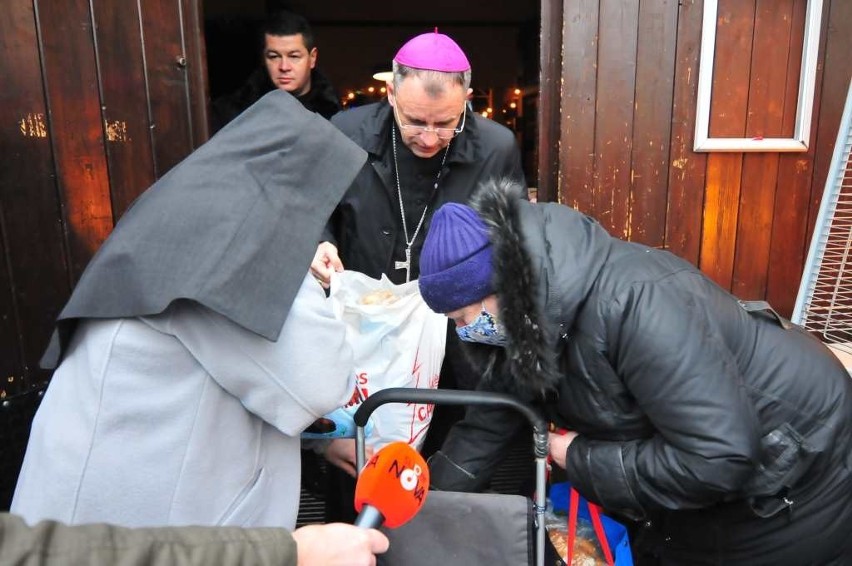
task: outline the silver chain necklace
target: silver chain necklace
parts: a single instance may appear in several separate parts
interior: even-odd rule
[[[437,189],[450,146],[451,141],[446,148],[433,186],[433,190],[429,200],[425,206],[412,237],[409,239],[402,195],[401,191],[400,180],[397,156],[396,131],[396,126],[394,122],[392,125],[392,145],[398,198],[403,229],[406,247],[405,250],[405,261],[396,261],[394,266],[396,270],[405,269],[406,275],[405,281],[410,282],[411,256],[411,248],[418,235],[423,223],[432,197]]]

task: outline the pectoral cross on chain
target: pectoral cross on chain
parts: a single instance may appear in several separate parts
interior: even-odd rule
[[[406,246],[405,251],[405,261],[395,261],[394,266],[396,270],[404,269],[406,273],[405,283],[410,282],[411,259],[411,247],[417,237],[424,222],[429,207],[428,200],[425,206],[413,234],[409,240],[404,205],[399,177],[399,171],[397,158],[396,137],[396,123],[393,121],[391,134],[393,153],[393,159],[396,181],[397,196],[399,205],[402,228]],[[429,200],[433,198],[437,190],[442,171],[445,164],[450,147],[450,143],[447,144],[433,187],[433,190]]]
[[[405,279],[406,283],[410,281],[411,255],[411,247],[406,247],[405,251],[406,261],[395,261],[395,269],[398,270],[405,269],[406,275]]]

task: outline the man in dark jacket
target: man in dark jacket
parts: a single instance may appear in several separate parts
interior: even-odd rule
[[[311,267],[312,272],[327,288],[331,272],[347,268],[378,279],[383,273],[397,284],[418,278],[418,257],[434,210],[445,202],[466,202],[477,183],[490,178],[508,177],[520,184],[525,184],[517,143],[510,130],[469,110],[467,103],[471,74],[469,61],[459,46],[449,37],[436,31],[417,36],[404,44],[393,59],[393,80],[387,83],[388,100],[345,111],[335,116],[331,122],[368,152],[368,160],[334,212]],[[442,388],[454,386],[458,372],[457,338],[450,336],[439,383]],[[335,441],[325,453],[334,464],[347,461],[354,465],[354,442]],[[434,415],[424,450],[428,451],[445,418],[453,417],[439,407]]]
[[[591,218],[559,204],[531,204],[519,199],[510,182],[482,187],[469,206],[449,204],[436,212],[421,258],[419,286],[427,305],[451,318],[476,364],[483,369],[482,388],[513,393],[542,407],[550,421],[571,433],[550,438],[550,455],[582,494],[622,519],[641,525],[633,542],[636,553],[662,564],[851,564],[852,555],[852,379],[822,343],[773,313],[768,305],[740,302],[688,263],[667,252],[613,238]],[[514,415],[471,407],[430,463],[432,485],[445,490],[477,490],[486,483],[504,443],[520,420]]]
[[[263,48],[262,55],[264,66],[255,70],[249,77],[245,84],[236,91],[215,100],[211,107],[211,131],[216,132],[257,101],[265,94],[277,88],[288,92],[298,99],[306,109],[328,118],[340,111],[341,107],[337,94],[329,81],[316,67],[318,53],[312,29],[306,19],[299,15],[281,10],[272,14],[264,23],[261,30],[263,37]]]

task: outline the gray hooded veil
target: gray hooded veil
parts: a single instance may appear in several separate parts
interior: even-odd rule
[[[194,300],[221,314],[237,324],[271,341],[276,340],[314,255],[323,226],[364,163],[366,154],[322,117],[308,111],[290,94],[277,90],[262,98],[147,190],[131,206],[89,264],[58,318],[57,326],[40,364],[49,370],[58,366],[78,319],[135,317],[161,313],[176,299]]]

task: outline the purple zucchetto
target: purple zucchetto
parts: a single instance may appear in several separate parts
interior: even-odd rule
[[[394,58],[396,63],[412,68],[445,72],[462,72],[470,70],[470,65],[466,56],[457,43],[448,36],[440,33],[439,34],[436,27],[434,32],[421,34],[407,41],[399,50]]]
[[[437,313],[448,313],[478,302],[493,293],[492,246],[490,242],[488,230],[476,211],[468,206],[456,203],[446,203],[434,213],[420,257],[420,269],[419,286],[422,297],[430,308]]]

